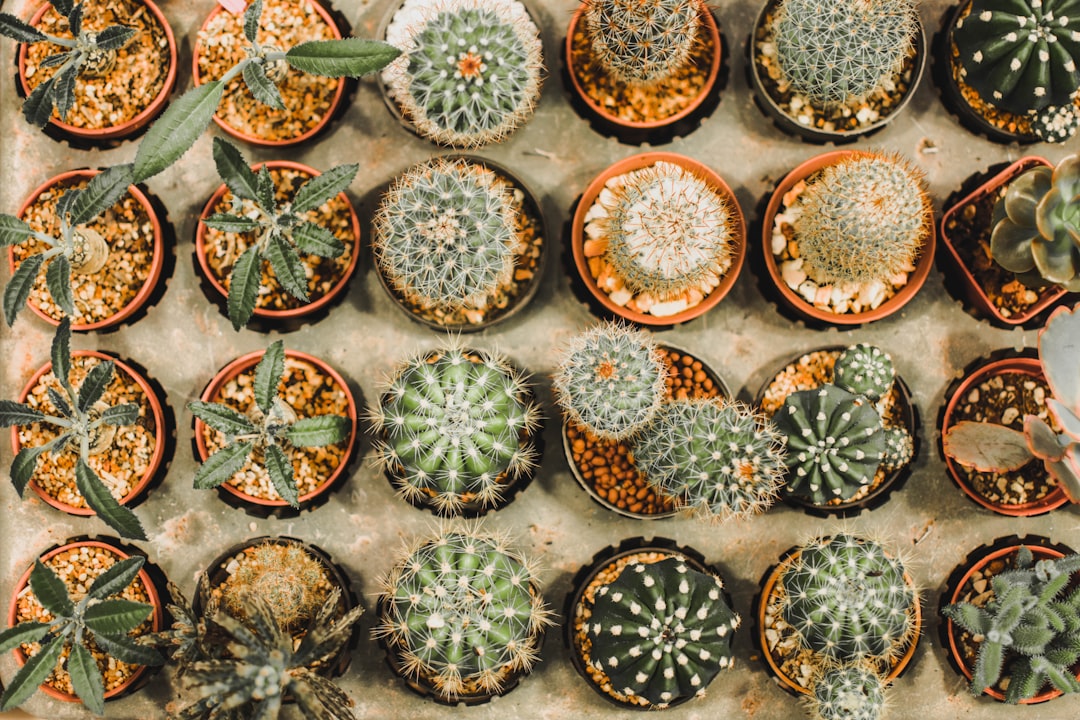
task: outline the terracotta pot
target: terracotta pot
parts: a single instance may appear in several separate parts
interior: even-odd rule
[[[250,134],[230,125],[215,112],[212,119],[225,133],[233,137],[256,146],[281,148],[299,144],[317,136],[326,130],[332,120],[341,113],[347,82],[346,78],[339,78],[337,87],[331,100],[328,110],[314,127],[295,137],[281,140],[273,140]],[[318,0],[306,0],[330,29],[334,39],[342,39],[343,35],[335,18]],[[198,87],[206,81],[202,78],[199,67],[200,45],[195,41],[192,54],[192,77],[194,86]],[[200,28],[196,36],[203,34],[211,22],[219,13],[228,12],[222,5],[215,5]]]
[[[347,204],[353,238],[351,260],[341,276],[327,293],[311,302],[297,307],[280,310],[255,307],[248,325],[257,330],[275,328],[288,331],[319,317],[344,297],[358,264],[361,234],[359,222],[355,209],[345,193],[341,192],[336,196]],[[201,221],[210,216],[227,191],[227,186],[223,183],[217,189],[205,205],[196,224],[195,245],[195,255],[207,295],[227,314],[228,291],[212,270],[207,255],[207,226]],[[294,170],[314,177],[321,174],[318,170],[299,163],[288,161],[272,161],[251,165],[252,170],[256,171],[265,166],[272,170]],[[282,287],[279,292],[288,293]],[[224,9],[218,6],[215,11]]]
[[[103,548],[121,560],[137,555],[147,557],[145,552],[111,537],[103,536],[93,539],[81,535],[55,546],[38,557],[44,562],[61,553],[74,548],[82,547]],[[152,632],[158,632],[164,628],[164,608],[168,597],[152,576],[157,575],[164,581],[164,575],[154,566],[147,561],[136,576],[141,581],[153,609],[149,618]],[[106,701],[120,698],[137,690],[145,684],[154,669],[147,666],[139,666],[131,676],[121,685],[103,694]],[[29,589],[29,578],[34,566],[30,565],[14,585],[8,612],[8,627],[14,627],[17,621],[18,597]],[[78,696],[58,690],[47,683],[43,683],[38,688],[52,698],[65,702],[80,703]],[[27,662],[27,657],[20,646],[12,650],[20,668]]]
[[[253,496],[225,482],[218,486],[219,496],[229,504],[243,508],[247,513],[259,517],[275,516],[285,518],[298,516],[301,511],[315,508],[327,501],[331,492],[347,480],[347,470],[357,452],[357,407],[353,394],[344,378],[324,361],[309,354],[298,351],[285,349],[285,358],[310,363],[344,391],[347,403],[347,415],[351,427],[341,462],[327,478],[314,490],[298,496],[299,508],[294,508],[281,498],[271,499]],[[260,350],[242,355],[228,364],[217,373],[200,395],[200,400],[207,402],[220,402],[219,394],[227,382],[243,372],[254,368],[262,358],[265,352]],[[197,461],[203,464],[210,456],[205,434],[210,431],[200,419],[194,418],[193,447]]]
[[[763,27],[766,15],[775,9],[781,0],[766,0],[757,16],[747,44],[747,55],[746,70],[748,81],[754,92],[755,103],[773,122],[775,126],[785,133],[808,142],[820,144],[828,143],[841,144],[852,142],[881,130],[897,116],[910,102],[923,76],[926,63],[926,37],[921,21],[917,20],[917,27],[913,44],[915,51],[913,60],[905,61],[905,69],[910,62],[912,76],[907,91],[885,116],[861,129],[853,131],[831,131],[810,127],[799,122],[783,110],[768,90],[757,61],[757,38],[759,29]]]
[[[580,69],[574,65],[572,48],[574,35],[582,21],[584,9],[579,7],[571,18],[562,47],[565,74],[571,94],[572,104],[579,113],[588,119],[599,132],[614,137],[624,143],[637,145],[647,142],[654,146],[672,141],[676,137],[684,136],[694,131],[719,103],[720,94],[726,81],[726,59],[728,48],[714,13],[706,8],[701,14],[701,27],[713,49],[706,81],[700,91],[687,106],[677,113],[663,119],[651,121],[631,121],[622,119],[597,102],[586,93],[579,77]]]
[[[106,353],[97,351],[72,351],[72,357],[92,357],[114,362],[117,373],[125,374],[137,383],[147,400],[154,425],[155,444],[146,471],[128,494],[118,500],[119,504],[133,507],[144,499],[153,483],[160,482],[168,467],[168,446],[172,430],[166,416],[166,408],[163,397],[155,387],[156,383],[146,376],[145,372],[128,362]],[[28,485],[44,502],[68,514],[78,516],[93,516],[97,513],[89,507],[76,507],[52,497],[32,478]],[[50,361],[36,371],[20,393],[19,402],[25,403],[31,391],[43,376],[53,369]],[[19,426],[12,426],[11,431],[13,454],[17,454],[23,445],[19,440]]]
[[[130,120],[115,126],[100,129],[75,127],[54,117],[50,118],[49,125],[56,128],[61,134],[92,143],[124,139],[138,133],[163,111],[176,82],[177,68],[177,47],[171,27],[164,15],[152,0],[139,0],[163,29],[169,51],[169,63],[166,77],[161,89],[149,105]],[[19,95],[26,98],[31,92],[25,75],[29,49],[27,44],[21,42],[18,47],[16,85]],[[30,21],[31,25],[36,26],[50,7],[46,2],[35,12]]]
[[[941,613],[940,608],[960,602],[972,575],[995,561],[1008,559],[1016,554],[1021,546],[1029,547],[1036,560],[1060,558],[1075,551],[1065,545],[1054,543],[1045,537],[1030,534],[1022,538],[1013,535],[1000,538],[971,552],[951,573],[940,599],[939,612],[942,616],[939,631],[942,646],[947,649],[949,661],[953,668],[970,682],[973,676],[973,666],[969,665],[962,652],[959,637],[963,631]],[[1029,699],[1020,700],[1019,704],[1028,705],[1046,702],[1062,695],[1061,691],[1051,687]],[[1004,702],[1004,693],[996,688],[986,688],[983,693],[1000,702]],[[1074,575],[1071,588],[1080,583],[1080,576]],[[1071,668],[1080,680],[1080,665]],[[1007,653],[1005,659],[1006,666],[1010,657]]]
[[[946,402],[942,410],[939,423],[941,438],[957,421],[954,417],[958,405],[973,389],[992,377],[1007,373],[1017,373],[1031,377],[1042,383],[1046,382],[1040,361],[1034,357],[993,357],[980,359],[969,365],[962,380],[952,385],[945,393]],[[1059,485],[1041,499],[1022,504],[1010,504],[994,503],[977,492],[962,471],[958,463],[944,453],[943,447],[938,446],[950,478],[973,502],[1000,515],[1016,517],[1031,517],[1047,513],[1069,503],[1064,491]]]
[[[583,283],[591,300],[600,306],[603,312],[643,325],[662,327],[677,325],[694,319],[716,306],[729,293],[737,278],[746,256],[746,227],[744,217],[734,192],[714,170],[691,158],[670,152],[646,152],[626,158],[613,164],[591,181],[574,208],[571,230],[571,250],[579,281]],[[661,161],[676,164],[711,186],[718,195],[726,199],[732,214],[733,243],[731,265],[716,288],[699,304],[673,315],[659,316],[633,311],[615,304],[607,293],[600,289],[590,272],[584,252],[586,215],[609,179],[649,166]]]
[[[129,320],[137,318],[154,297],[159,288],[165,262],[166,237],[164,224],[148,194],[136,185],[130,185],[127,192],[143,207],[149,218],[152,228],[152,253],[150,269],[144,282],[132,299],[115,313],[99,321],[88,323],[72,323],[72,330],[78,332],[98,331],[112,329]],[[79,169],[65,172],[51,178],[34,189],[20,207],[17,217],[22,218],[39,196],[55,187],[64,187],[90,179],[101,171],[94,169]],[[59,321],[47,314],[31,301],[26,302],[28,308],[47,323],[58,327]],[[16,268],[14,247],[7,248],[9,272],[14,275]]]
[[[774,220],[781,207],[784,196],[800,181],[848,156],[867,156],[874,153],[861,150],[837,150],[824,153],[803,162],[785,176],[779,183],[771,195],[763,217],[762,226],[762,251],[769,276],[784,306],[812,323],[845,327],[855,326],[882,319],[898,311],[912,299],[925,282],[933,265],[935,241],[933,219],[928,217],[927,235],[920,254],[915,263],[915,269],[909,276],[907,284],[876,308],[864,312],[838,314],[819,309],[808,302],[785,283],[771,249]]]
[[[955,242],[949,233],[950,225],[970,206],[974,205],[990,195],[995,196],[1015,178],[1030,169],[1041,166],[1053,168],[1053,164],[1041,157],[1029,156],[1016,161],[988,179],[971,192],[945,210],[940,225],[940,237],[948,253],[942,256],[948,263],[950,271],[947,276],[962,281],[962,301],[978,316],[988,317],[993,322],[1007,327],[1026,324],[1060,301],[1068,293],[1063,287],[1051,285],[1039,290],[1039,300],[1023,311],[1006,317],[989,297],[984,287],[974,275],[973,270],[964,261],[958,249],[959,237]],[[993,226],[989,225],[980,235],[988,240]]]

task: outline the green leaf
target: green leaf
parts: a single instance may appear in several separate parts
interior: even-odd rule
[[[293,296],[305,302],[309,300],[306,287],[307,281],[305,270],[294,248],[284,239],[279,235],[273,235],[268,243],[266,253],[276,276],[281,285]]]
[[[75,311],[73,292],[71,285],[71,265],[66,255],[58,255],[52,259],[46,270],[46,286],[54,302],[69,316],[74,315]]]
[[[93,366],[87,373],[78,391],[77,408],[80,412],[85,413],[102,397],[106,389],[113,379],[115,374],[115,364],[111,361],[102,361]]]
[[[243,15],[243,29],[245,37],[250,43],[255,44],[257,39],[257,32],[259,27],[259,23],[263,8],[263,4],[262,0],[255,0],[246,9]]]
[[[61,51],[45,57],[39,63],[39,67],[42,68],[56,67],[61,65],[67,61],[70,56],[69,51]]]
[[[286,60],[293,67],[312,74],[333,77],[359,77],[380,70],[400,55],[400,50],[384,42],[352,38],[336,40],[326,40],[305,42],[295,46],[286,53]]]
[[[70,31],[77,38],[81,31],[81,25],[84,8],[84,4],[80,2],[73,7],[67,17]]]
[[[219,137],[215,137],[213,141],[213,155],[218,173],[233,194],[241,198],[256,201],[257,195],[257,180],[256,175],[236,147]]]
[[[223,213],[216,213],[202,220],[206,226],[216,230],[224,232],[241,233],[253,231],[259,228],[260,224],[256,221],[246,217]]]
[[[67,668],[71,681],[73,690],[90,712],[96,715],[104,715],[104,684],[96,662],[89,650],[81,644],[73,643],[67,662]]]
[[[294,472],[292,462],[283,450],[276,445],[268,445],[265,450],[265,465],[271,480],[279,495],[293,507],[299,507],[298,494],[294,478]]]
[[[33,408],[28,405],[9,400],[0,400],[0,427],[6,427],[28,425],[37,422],[48,421],[48,416]]]
[[[39,560],[35,560],[35,564],[30,573],[29,582],[32,591],[42,606],[56,617],[71,617],[75,610],[74,604],[69,597],[67,589],[63,581],[54,571]]]
[[[46,445],[33,447],[24,447],[20,449],[12,464],[10,472],[13,484],[19,496],[23,497],[27,484],[32,478],[34,474],[38,457],[45,451]]]
[[[76,465],[76,481],[77,487],[89,506],[97,513],[104,522],[119,533],[122,537],[141,540],[146,540],[146,534],[136,515],[129,509],[120,505],[110,493],[105,485],[80,456]]]
[[[73,412],[67,398],[51,386],[47,388],[47,395],[59,413],[65,418],[70,418]]]
[[[297,192],[292,203],[292,211],[299,214],[316,209],[346,189],[355,177],[359,169],[359,164],[350,164],[335,167],[319,175],[308,180]]]
[[[61,319],[51,344],[51,352],[52,372],[62,386],[69,394],[74,392],[70,383],[71,361],[70,341],[71,337],[71,323],[70,318],[66,317]]]
[[[200,466],[195,475],[194,484],[195,489],[210,489],[218,486],[232,477],[236,472],[242,468],[253,450],[254,444],[250,442],[242,442],[228,445],[215,452]]]
[[[347,437],[352,425],[351,421],[345,417],[333,415],[324,415],[315,417],[301,419],[292,424],[285,435],[293,445],[299,447],[318,447],[337,443],[342,441]]]
[[[6,286],[3,297],[3,307],[5,319],[8,326],[12,326],[18,313],[25,305],[44,260],[43,254],[36,254],[25,258],[19,265]]]
[[[96,38],[96,45],[99,49],[107,51],[117,50],[124,46],[135,33],[133,28],[121,25],[110,26],[99,32]]]
[[[73,0],[50,0],[50,4],[54,7],[54,9],[66,18],[70,16],[74,9],[74,4]]]
[[[192,401],[187,406],[193,415],[210,427],[224,433],[229,436],[234,436],[258,432],[252,422],[243,414],[223,404],[200,401]]]
[[[298,249],[305,253],[316,255],[320,257],[333,258],[341,256],[345,249],[344,244],[329,231],[313,223],[305,222],[293,229],[292,237]]]
[[[229,290],[227,302],[228,313],[234,329],[238,331],[245,325],[252,316],[262,279],[261,260],[256,246],[250,246],[240,257],[234,265],[231,273]]]
[[[268,168],[264,165],[257,174],[256,187],[256,201],[268,215],[276,215],[275,190],[275,186],[271,175]]]
[[[277,340],[269,346],[257,365],[255,371],[253,390],[256,403],[260,410],[267,414],[270,410],[274,399],[278,392],[278,388],[285,371],[285,354],[282,340]]]
[[[52,77],[36,86],[23,103],[23,114],[28,123],[38,128],[43,127],[48,123],[52,115],[53,105],[52,94],[57,78],[55,73]]]
[[[126,426],[135,424],[138,420],[139,416],[139,404],[129,403],[110,407],[103,411],[98,419],[102,424],[114,426]]]
[[[77,195],[69,220],[72,225],[80,225],[88,223],[116,204],[128,191],[129,186],[134,185],[134,166],[129,163],[106,168],[94,176],[90,181]]]
[[[135,555],[119,561],[115,563],[95,579],[88,590],[87,595],[94,599],[101,600],[120,593],[132,583],[145,563],[143,556]]]
[[[51,79],[54,83],[51,95],[52,101],[56,108],[58,116],[61,120],[65,120],[74,104],[74,96],[76,81],[78,77],[80,63],[70,63],[60,68]]]
[[[244,65],[242,73],[243,80],[255,99],[261,103],[277,110],[283,110],[285,106],[277,86],[267,77],[265,69],[262,63],[252,62]]]
[[[154,666],[164,664],[165,658],[156,650],[139,644],[124,636],[110,637],[96,635],[94,640],[101,648],[111,656],[123,662],[139,665],[149,665]]]
[[[47,36],[42,33],[32,26],[24,22],[15,16],[7,13],[0,13],[0,35],[10,38],[19,42],[34,43],[46,40]]]
[[[173,101],[165,112],[155,121],[139,144],[134,163],[134,179],[137,184],[161,172],[174,163],[190,149],[205,129],[217,108],[223,92],[224,86],[220,80],[215,80],[195,88]]]
[[[24,222],[20,219],[14,216],[6,214],[0,214],[0,247],[5,247],[21,243],[32,236],[33,230]]]
[[[0,633],[0,653],[6,653],[22,644],[36,642],[42,639],[48,634],[50,627],[48,623],[34,622],[22,622]]]
[[[62,653],[65,643],[59,640],[54,640],[46,645],[35,655],[29,658],[8,685],[0,701],[0,711],[7,711],[19,706],[34,693],[37,688],[45,681],[49,674],[55,667]]]
[[[108,599],[87,606],[84,616],[85,624],[96,634],[102,634],[110,636],[123,635],[129,633],[141,624],[151,613],[153,608],[149,604],[123,599]]]

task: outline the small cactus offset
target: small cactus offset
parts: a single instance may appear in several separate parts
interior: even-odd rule
[[[376,445],[376,457],[406,500],[430,503],[439,514],[457,514],[470,503],[486,510],[497,506],[506,488],[532,472],[539,458],[534,439],[543,416],[522,376],[499,355],[449,346],[403,362],[381,394],[379,404],[369,409],[369,421],[381,438]]]
[[[892,472],[906,466],[912,459],[914,455],[914,441],[911,435],[904,427],[884,427],[882,431],[884,438],[884,452],[880,467],[887,472]]]
[[[900,273],[910,271],[930,233],[931,208],[930,199],[925,191],[922,173],[899,156],[875,153],[848,156],[825,168],[816,179],[809,180],[800,198],[801,214],[793,221],[804,269],[811,278],[821,283],[833,284],[884,281]]]
[[[329,595],[329,586],[326,580],[327,572],[321,563],[299,544],[281,539],[277,542],[268,540],[252,548],[237,561],[235,570],[223,586],[222,601],[225,609],[236,618],[246,621],[245,610],[249,596],[256,593],[269,602],[274,612],[274,618],[283,631],[296,633],[303,630]]]
[[[374,223],[373,253],[381,271],[393,288],[419,309],[438,308],[448,312],[464,308],[485,309],[498,288],[511,280],[514,266],[514,249],[517,242],[514,211],[509,190],[493,171],[478,163],[463,159],[437,158],[411,168],[397,179],[381,201]]]
[[[564,350],[553,380],[554,390],[560,406],[573,421],[601,439],[617,441],[630,437],[646,425],[654,416],[665,396],[666,365],[656,343],[649,333],[613,322],[607,322],[575,337]]]
[[[627,84],[645,84],[666,79],[688,64],[701,24],[701,13],[706,11],[702,0],[586,0],[584,11],[585,31],[591,42],[592,53],[596,62],[614,77]]]
[[[459,530],[445,529],[411,547],[385,578],[375,634],[384,638],[403,674],[430,685],[438,695],[449,701],[468,694],[499,694],[505,683],[515,675],[529,672],[539,658],[540,641],[551,614],[537,588],[537,580],[529,562],[508,547],[507,539],[475,529]]]
[[[814,103],[833,105],[865,98],[901,69],[904,59],[912,50],[918,19],[914,0],[783,0],[773,25],[780,72],[795,90],[804,94]]]
[[[538,29],[520,3],[509,0],[441,0],[426,4],[406,2],[387,31],[387,40],[401,48],[404,56],[388,68],[383,75],[391,95],[418,133],[440,144],[471,148],[501,141],[530,117],[540,94],[543,68],[542,47]]]
[[[839,534],[830,538],[821,538],[802,546],[798,554],[783,571],[779,581],[784,593],[782,616],[797,632],[801,646],[832,660],[844,662],[866,658],[890,659],[901,654],[915,631],[914,610],[917,600],[915,591],[905,578],[905,570],[900,560],[889,556],[878,543],[847,534]]]
[[[814,720],[880,720],[884,714],[886,703],[885,684],[880,675],[864,664],[857,663],[823,668],[812,680],[812,693],[807,704]]]
[[[721,670],[731,667],[735,658],[731,648],[734,631],[740,626],[740,618],[728,605],[722,593],[723,585],[718,577],[692,569],[682,557],[674,556],[650,563],[635,560],[626,565],[615,580],[597,589],[591,615],[585,625],[585,633],[590,645],[590,663],[610,679],[612,689],[632,700],[643,698],[651,707],[662,708],[686,698],[703,695],[707,686]]]
[[[673,401],[662,406],[646,432],[632,444],[635,461],[651,485],[664,495],[676,498],[678,504],[708,518],[747,518],[766,511],[778,496],[784,473],[784,440],[773,423],[742,403],[717,400]]]
[[[892,387],[895,376],[895,370],[890,356],[879,347],[863,343],[859,343],[844,349],[837,358],[834,365],[834,384],[849,392],[862,395],[875,402],[888,394]]]

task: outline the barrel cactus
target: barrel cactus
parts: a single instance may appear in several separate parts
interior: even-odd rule
[[[511,0],[438,0],[434,2],[406,1],[387,30],[387,42],[401,48],[404,55],[386,69],[383,76],[391,95],[420,134],[440,144],[472,148],[501,140],[529,118],[539,97],[543,71],[542,46],[538,30],[521,3]]]
[[[897,470],[907,465],[912,459],[914,455],[914,439],[905,427],[896,426],[883,428],[884,443],[885,447],[881,464],[881,468],[888,472]]]
[[[539,592],[537,580],[529,562],[508,547],[507,539],[478,530],[444,530],[413,545],[384,579],[379,603],[380,613],[374,633],[384,640],[402,673],[431,687],[444,701],[481,693],[498,694],[508,681],[529,671],[538,659],[540,643],[551,614]]]
[[[1010,183],[1004,197],[999,200],[994,209],[995,224],[991,236],[991,255],[996,263],[1017,274],[1019,280],[1033,288],[1055,283],[1072,292],[1080,291],[1080,156],[1074,154],[1063,159],[1053,170],[1045,166],[1038,166],[1025,172]]]
[[[399,177],[383,197],[374,220],[373,254],[383,275],[408,303],[422,309],[437,308],[449,312],[464,308],[485,308],[498,288],[512,279],[516,243],[515,216],[510,191],[494,172],[481,164],[464,159],[437,158],[411,168]]]
[[[825,168],[818,177],[808,182],[800,198],[801,213],[793,222],[804,270],[815,282],[832,284],[883,281],[911,269],[930,233],[932,205],[923,185],[923,175],[900,156],[874,152],[850,155]]]
[[[403,496],[410,501],[430,504],[438,514],[458,514],[469,505],[488,510],[499,505],[505,489],[533,473],[539,455],[535,444],[542,413],[522,375],[497,354],[448,346],[404,361],[382,391],[379,403],[369,410],[369,420],[380,438],[376,443],[376,457]]]
[[[573,421],[601,439],[617,441],[633,435],[652,419],[664,398],[667,370],[661,353],[650,334],[618,323],[607,322],[575,337],[565,349],[553,379],[555,393],[561,407]]]
[[[812,691],[808,704],[814,720],[880,720],[885,710],[885,684],[881,676],[866,664],[858,663],[823,668],[812,680]]]
[[[834,384],[852,393],[863,395],[874,402],[887,395],[892,387],[895,376],[895,370],[890,356],[879,347],[863,343],[859,343],[843,350],[837,358],[834,365]]]
[[[803,546],[783,571],[779,580],[784,596],[782,611],[783,620],[796,630],[801,646],[833,661],[846,662],[866,658],[890,659],[901,655],[916,631],[914,612],[917,600],[914,588],[905,578],[905,570],[901,561],[888,555],[879,543],[842,533],[829,538],[819,538]]]
[[[647,431],[632,443],[635,462],[647,479],[663,495],[677,498],[679,504],[707,518],[747,518],[766,511],[778,496],[785,468],[783,439],[773,423],[741,403],[718,400],[698,400],[667,403],[662,406]]]
[[[779,70],[794,89],[816,103],[834,105],[864,98],[901,70],[904,60],[912,50],[918,24],[918,17],[914,0],[784,0],[777,11],[773,26]]]
[[[584,8],[585,31],[590,41],[594,60],[609,74],[627,84],[645,84],[667,79],[688,63],[701,26],[701,13],[705,11],[703,0],[588,0]]]
[[[722,593],[723,585],[718,577],[691,568],[683,557],[671,556],[655,562],[633,560],[623,567],[616,579],[597,589],[591,615],[585,625],[585,633],[590,645],[590,664],[610,679],[612,689],[633,701],[641,698],[651,706],[661,708],[684,699],[704,694],[705,688],[721,670],[731,666],[734,659],[731,644],[734,632],[739,627],[740,618],[728,605]]]

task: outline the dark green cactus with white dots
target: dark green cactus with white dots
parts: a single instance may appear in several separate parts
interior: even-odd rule
[[[844,349],[837,358],[834,365],[834,384],[850,392],[863,395],[874,402],[888,394],[892,387],[895,376],[895,370],[890,356],[879,347],[863,343],[859,343]]]
[[[633,560],[624,567],[616,580],[599,588],[585,630],[591,644],[590,663],[610,679],[612,689],[629,698],[642,698],[655,707],[665,707],[676,701],[703,694],[706,687],[721,670],[733,664],[731,641],[741,621],[724,600],[720,578],[692,569],[683,558],[675,556],[651,564]]]
[[[885,684],[880,675],[865,664],[859,663],[825,668],[815,676],[809,704],[814,720],[878,720],[883,716],[885,708]]]
[[[687,64],[701,24],[700,15],[704,7],[702,0],[588,0],[584,11],[585,27],[595,59],[606,71],[623,82],[640,84],[664,80]]]

